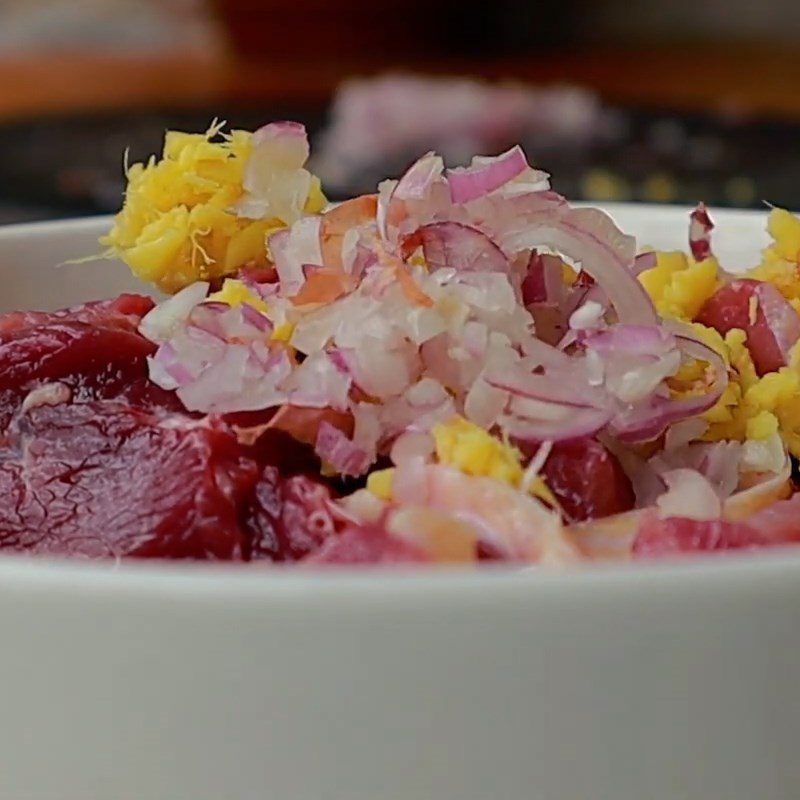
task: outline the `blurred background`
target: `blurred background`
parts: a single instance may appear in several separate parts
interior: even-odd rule
[[[316,168],[332,198],[372,189],[379,178],[400,172],[415,155],[436,147],[454,164],[477,152],[492,153],[522,141],[532,161],[553,174],[554,187],[576,199],[695,203],[757,207],[765,201],[800,208],[800,49],[800,2],[793,0],[560,0],[471,2],[467,0],[177,0],[0,0],[0,223],[115,211],[121,202],[123,150],[135,161],[159,150],[166,127],[203,131],[215,116],[249,129],[276,118],[301,119],[311,131]]]

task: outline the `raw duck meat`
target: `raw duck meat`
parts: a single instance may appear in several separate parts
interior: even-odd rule
[[[0,504],[0,547],[13,550],[97,558],[145,557],[243,560],[248,548],[247,536],[239,521],[240,510],[258,482],[258,464],[245,454],[228,427],[213,418],[195,421],[182,415],[151,413],[114,400],[76,404],[41,405],[17,416],[8,430],[0,457],[0,491],[6,502]]]
[[[429,556],[420,548],[398,537],[392,535],[379,525],[351,525],[336,536],[331,537],[308,559],[309,563],[324,565],[405,564],[422,563],[430,561]]]
[[[154,306],[149,297],[126,295],[57,312],[13,312],[0,316],[0,486],[7,501],[0,508],[0,549],[89,557],[135,557],[297,560],[318,546],[335,525],[327,505],[331,493],[318,477],[319,463],[312,449],[279,430],[266,430],[251,448],[237,441],[234,428],[222,419],[188,414],[176,396],[149,381],[147,361],[156,347],[136,331],[142,316]]]
[[[252,451],[261,468],[260,476],[245,516],[245,523],[250,535],[249,557],[254,560],[298,561],[315,550],[335,530],[335,521],[331,511],[332,491],[319,477],[321,464],[311,445],[300,442],[287,432],[271,427],[264,431],[254,443]]]
[[[735,278],[712,257],[711,220],[702,203],[690,217],[690,252],[637,252],[637,244],[601,209],[571,206],[517,146],[452,169],[432,151],[372,192],[330,209],[316,178],[304,167],[310,151],[304,125],[282,120],[248,133],[212,125],[205,134],[169,134],[162,157],[129,169],[125,204],[102,244],[141,277],[174,294],[156,307],[149,298],[131,294],[58,312],[16,312],[0,316],[0,477],[7,508],[0,512],[0,547],[90,557],[154,557],[341,564],[396,562],[570,564],[578,560],[752,548],[797,541],[796,507],[777,502],[791,493],[789,458],[800,454],[800,320],[797,279],[800,220],[775,208],[767,223],[773,242],[749,277]]]
[[[630,510],[635,506],[635,497],[631,483],[615,456],[593,437],[555,443],[546,463],[543,473],[548,486],[567,515],[573,520],[578,521],[604,517]]]
[[[633,545],[633,554],[635,559],[663,558],[671,555],[732,550],[751,549],[768,545],[770,541],[750,524],[719,519],[707,520],[699,520],[680,517],[659,518],[655,512],[648,512],[640,525],[638,533]]]
[[[155,350],[153,345],[137,333],[119,328],[105,327],[74,321],[64,321],[33,327],[27,327],[0,335],[0,428],[6,427],[28,393],[44,384],[58,382],[69,388],[74,401],[81,402],[94,399],[126,397],[136,406],[149,407],[161,406],[177,410],[181,406],[175,395],[156,386],[148,380],[147,359]]]
[[[761,376],[779,369],[787,364],[789,351],[800,335],[800,319],[794,309],[771,285],[751,279],[738,279],[720,288],[704,304],[697,317],[697,321],[716,330],[722,335],[735,328],[744,330],[747,336],[747,345],[757,372]]]
[[[741,521],[731,521],[722,519],[700,520],[676,517],[660,518],[653,512],[645,513],[633,546],[634,558],[655,558],[684,553],[706,552],[779,546],[800,542],[800,494],[794,494],[790,499],[779,500]]]
[[[635,506],[635,497],[630,479],[626,475],[617,458],[602,444],[592,437],[583,437],[553,444],[544,466],[543,475],[548,487],[558,501],[559,505],[572,521],[579,521],[604,517],[630,510]],[[539,446],[520,442],[520,449],[530,457],[534,457]]]
[[[0,316],[0,430],[6,427],[28,393],[45,384],[57,382],[69,388],[73,401],[82,402],[93,399],[125,397],[136,407],[162,407],[178,411],[183,408],[175,395],[153,384],[148,378],[147,357],[155,353],[155,347],[135,330],[142,316],[153,307],[152,299],[139,295],[123,295],[113,300],[95,302],[58,312],[12,312]]]
[[[73,307],[52,312],[36,311],[14,311],[0,314],[0,334],[22,329],[66,321],[81,322],[90,324],[135,331],[142,317],[156,306],[152,298],[136,294],[122,294],[115,298],[90,302]]]
[[[298,561],[313,552],[335,531],[335,521],[329,507],[331,496],[329,489],[319,481],[303,474],[287,476],[275,466],[267,465],[263,469],[255,491],[253,502],[246,521],[252,536],[249,554],[253,560],[268,559],[275,561]]]

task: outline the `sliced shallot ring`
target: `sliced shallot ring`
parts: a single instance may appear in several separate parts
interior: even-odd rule
[[[658,357],[673,349],[676,345],[676,338],[662,326],[654,325],[645,326],[641,325],[618,324],[611,327],[598,330],[592,330],[582,331],[578,339],[588,347],[605,356],[623,355],[630,356],[649,356]]]
[[[576,407],[560,420],[548,420],[524,418],[519,416],[505,415],[499,421],[500,426],[507,434],[516,439],[534,442],[555,441],[567,441],[592,435],[601,430],[608,424],[611,414],[610,410],[590,407]]]
[[[650,404],[631,409],[616,416],[610,428],[621,441],[631,443],[651,441],[661,435],[670,424],[703,413],[715,405],[727,386],[728,380],[727,368],[721,356],[713,350],[677,326],[671,325],[678,330],[675,335],[678,346],[683,353],[696,359],[708,362],[714,373],[714,380],[706,393],[699,396],[675,399],[669,398],[656,398]]]
[[[426,224],[402,241],[401,250],[407,256],[418,246],[422,247],[426,262],[429,270],[446,269],[454,269],[458,271],[508,272],[510,268],[509,260],[498,245],[488,235],[473,227],[454,221]]]
[[[441,176],[444,167],[442,158],[432,151],[419,158],[402,176],[393,190],[392,199],[403,200],[419,200],[424,199],[431,184]]]
[[[525,373],[521,370],[506,369],[494,374],[490,368],[484,373],[484,379],[489,385],[515,396],[557,405],[570,409],[604,409],[608,404],[608,396],[600,389],[587,385],[577,386],[566,381],[559,375],[554,376]]]
[[[498,189],[521,174],[530,167],[521,146],[517,145],[497,157],[481,159],[478,163],[474,160],[471,166],[447,170],[447,180],[453,203],[464,203],[477,199]]]
[[[262,332],[267,333],[272,331],[273,327],[271,322],[268,317],[245,301],[240,307],[243,320]]]
[[[616,312],[620,322],[654,325],[658,320],[651,298],[633,274],[632,267],[635,255],[635,240],[621,232],[610,217],[599,209],[587,208],[571,208],[562,197],[553,192],[536,192],[528,195],[502,200],[498,214],[508,214],[517,219],[512,227],[514,234],[498,240],[498,244],[508,252],[514,253],[527,248],[547,247],[568,257],[592,277],[607,295]]]

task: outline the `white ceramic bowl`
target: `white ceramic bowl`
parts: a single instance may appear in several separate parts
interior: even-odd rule
[[[652,566],[593,567],[561,573],[503,571],[325,574],[178,565],[127,564],[122,567],[0,557],[0,797],[4,800],[576,800],[796,800],[800,795],[800,554],[764,554]],[[135,286],[120,266],[106,263],[52,269],[55,262],[94,251],[94,238],[106,223],[97,220],[0,229],[1,305],[56,307]],[[655,246],[682,246],[687,236],[684,210],[615,207],[619,223]],[[764,214],[719,213],[717,249],[740,266],[754,260],[763,241]]]

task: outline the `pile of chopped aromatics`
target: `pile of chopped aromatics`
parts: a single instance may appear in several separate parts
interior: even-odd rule
[[[531,561],[563,561],[595,554],[579,523],[637,509],[659,509],[638,516],[633,533],[680,538],[663,520],[690,519],[695,543],[713,535],[739,493],[761,484],[786,486],[789,453],[800,457],[800,220],[782,209],[771,210],[768,224],[773,240],[759,264],[742,277],[727,274],[713,255],[710,216],[701,204],[689,219],[689,253],[637,251],[636,242],[598,208],[574,207],[550,188],[549,175],[529,165],[520,147],[449,170],[435,153],[423,154],[399,179],[383,181],[374,193],[329,206],[305,164],[310,152],[304,128],[298,123],[278,122],[251,133],[213,127],[204,135],[168,132],[162,159],[129,167],[125,203],[103,244],[143,279],[172,295],[143,318],[139,331],[159,348],[148,364],[151,381],[177,396],[187,411],[231,418],[239,435],[253,442],[265,428],[281,428],[315,449],[323,475],[339,481],[338,513],[347,526],[374,526],[442,561],[494,557]],[[622,555],[638,552],[635,538],[627,531]]]

